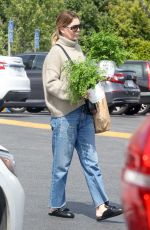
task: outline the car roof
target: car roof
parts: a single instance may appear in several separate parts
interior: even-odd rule
[[[20,56],[21,54],[21,56],[25,55],[23,56],[28,55],[43,55],[44,54],[45,55],[49,52],[44,51],[42,52],[28,52],[16,54],[17,57],[17,55]]]
[[[141,63],[150,62],[149,60],[126,60],[125,63],[131,63],[129,62],[134,63]]]
[[[21,57],[15,56],[4,56],[0,55],[0,61],[6,62],[9,63],[22,64],[23,64],[22,59]]]

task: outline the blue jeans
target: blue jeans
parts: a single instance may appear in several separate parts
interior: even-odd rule
[[[52,135],[52,144],[53,158],[52,175],[50,196],[49,207],[54,208],[58,208],[62,207],[66,204],[65,191],[67,176],[69,167],[72,159],[74,148],[75,148],[78,154],[80,162],[83,168],[88,187],[95,206],[95,208],[109,200],[105,192],[101,172],[98,166],[98,160],[97,153],[95,147],[95,134],[93,120],[91,115],[86,114],[84,105],[74,111],[70,113],[65,116],[56,118],[54,117],[51,118],[51,124],[53,132]]]

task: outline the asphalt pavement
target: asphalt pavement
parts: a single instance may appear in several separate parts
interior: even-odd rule
[[[75,214],[75,219],[65,219],[47,216],[48,208],[47,210],[49,192],[51,165],[52,161],[51,140],[51,131],[49,127],[49,120],[50,116],[48,113],[30,114],[28,113],[20,114],[0,113],[0,144],[6,147],[9,151],[13,153],[15,157],[17,165],[17,173],[20,181],[25,191],[26,199],[25,203],[24,230],[72,230],[76,229],[81,230],[92,230],[90,229],[99,230],[125,230],[127,229],[123,215],[109,219],[99,223],[95,219],[95,210],[88,190],[76,152],[75,151],[68,177],[66,192],[67,196],[68,206]],[[129,138],[139,125],[145,118],[144,116],[112,116],[112,129],[106,136],[102,135],[96,135],[96,142],[99,162],[103,175],[105,187],[111,203],[121,205],[121,171],[124,164],[126,147],[129,141]],[[33,123],[37,126],[32,125]]]

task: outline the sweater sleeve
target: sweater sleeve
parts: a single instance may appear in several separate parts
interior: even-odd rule
[[[63,76],[64,73],[62,73],[63,65],[61,57],[58,49],[56,48],[58,47],[53,47],[50,51],[46,58],[46,60],[44,64],[44,71],[43,69],[44,75],[44,80],[43,85],[44,83],[47,93],[48,93],[62,100],[69,100],[68,94],[67,91],[67,80],[66,76]]]

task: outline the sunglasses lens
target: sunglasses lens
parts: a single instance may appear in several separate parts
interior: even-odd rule
[[[75,32],[79,29],[80,29],[81,25],[80,27],[80,23],[79,25],[75,25],[71,27],[71,29],[74,33]]]
[[[70,30],[74,32],[75,32],[82,27],[81,26],[79,23],[78,25],[76,25],[69,27],[69,26],[65,28],[71,29]]]

